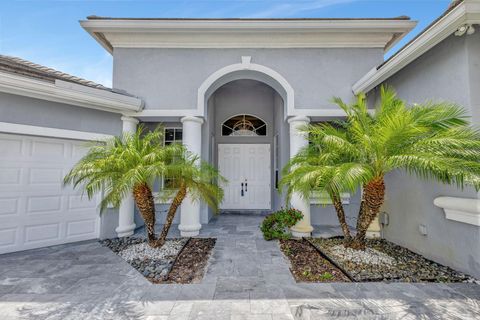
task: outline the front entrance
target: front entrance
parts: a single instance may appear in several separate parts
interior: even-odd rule
[[[218,144],[218,166],[220,173],[229,181],[224,187],[225,196],[220,208],[226,210],[271,210],[271,167],[270,144]]]

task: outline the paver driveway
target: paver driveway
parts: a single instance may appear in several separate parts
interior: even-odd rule
[[[378,283],[356,284],[296,284],[290,274],[287,262],[280,253],[277,243],[262,240],[258,227],[261,217],[244,215],[226,215],[217,217],[201,231],[203,236],[214,236],[218,238],[206,276],[201,284],[183,285],[152,285],[126,263],[107,249],[94,242],[66,245],[0,256],[0,319],[146,319],[150,320],[171,319],[269,319],[419,319],[480,319],[480,286],[473,284],[392,284]]]

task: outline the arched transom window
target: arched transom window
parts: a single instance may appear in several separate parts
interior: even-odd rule
[[[252,115],[243,114],[232,117],[225,121],[222,125],[222,136],[266,136],[266,123],[262,120]]]

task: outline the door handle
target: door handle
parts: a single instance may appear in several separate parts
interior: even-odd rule
[[[243,197],[244,196],[244,192],[243,188],[244,184],[242,182],[241,184],[241,196]]]
[[[249,183],[245,182],[245,192],[249,191],[248,190],[248,184]]]

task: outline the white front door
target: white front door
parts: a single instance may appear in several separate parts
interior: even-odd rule
[[[229,181],[224,187],[225,196],[220,208],[222,209],[239,210],[246,209],[267,210],[271,209],[271,169],[270,144],[218,144],[218,150],[219,154],[218,161],[219,172]]]
[[[98,238],[100,225],[98,206],[99,196],[89,202],[86,195],[82,196],[81,189],[73,190],[71,186],[63,186],[63,177],[82,156],[86,153],[85,142],[52,138],[47,138],[19,135],[0,134],[0,254],[4,253],[78,241]]]

